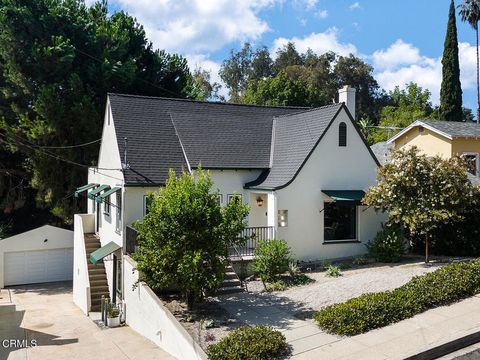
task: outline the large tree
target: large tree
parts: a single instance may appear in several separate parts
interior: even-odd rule
[[[398,86],[392,91],[389,94],[391,100],[391,104],[382,108],[380,117],[379,127],[371,132],[375,142],[386,140],[405,127],[409,125],[414,121],[420,119],[433,119],[437,118],[437,112],[433,107],[430,100],[430,93],[428,89],[424,89],[415,83],[409,83],[403,90]]]
[[[463,0],[463,3],[459,5],[460,11],[460,15],[463,21],[469,23],[474,30],[476,35],[476,49],[477,71],[477,120],[477,124],[480,120],[480,78],[479,71],[480,73],[479,65],[479,44],[478,23],[480,19],[480,0]]]
[[[440,94],[440,116],[442,120],[453,121],[463,121],[462,104],[462,92],[460,80],[460,72],[458,52],[458,44],[456,23],[455,8],[454,1],[452,0],[450,6],[447,30],[445,39],[443,56],[442,61],[442,80]]]
[[[228,247],[233,244],[242,242],[240,235],[246,224],[249,207],[236,198],[223,207],[218,203],[218,191],[213,191],[213,182],[208,172],[198,169],[195,174],[183,172],[178,178],[173,171],[170,171],[165,187],[160,189],[153,197],[148,213],[143,220],[135,225],[139,231],[138,250],[134,255],[141,278],[155,291],[166,290],[173,286],[178,286],[189,306],[202,299],[205,293],[214,292],[222,284],[228,255]]]
[[[71,199],[65,200],[77,186],[85,183],[87,174],[86,166],[95,164],[98,154],[99,142],[83,147],[67,148],[71,145],[86,143],[100,138],[107,92],[116,92],[136,94],[181,97],[189,96],[192,86],[192,80],[185,58],[154,49],[151,43],[147,41],[143,27],[123,11],[109,15],[105,1],[88,8],[81,0],[3,0],[0,5],[0,106],[2,121],[0,159],[6,153],[15,153],[20,163],[16,161],[7,165],[11,178],[27,176],[23,184],[30,184],[36,191],[37,205],[52,209],[54,214],[68,221],[75,208]],[[19,182],[2,178],[0,192],[13,194],[12,186]],[[5,170],[0,175],[4,177]]]
[[[431,157],[421,154],[416,146],[393,152],[390,162],[379,169],[377,185],[369,189],[364,199],[365,204],[387,212],[389,221],[403,226],[413,235],[421,235],[425,243],[425,261],[429,262],[429,244],[432,233],[441,225],[458,221],[463,219],[467,209],[473,205],[478,206],[478,189],[472,185],[468,178],[464,161],[458,157],[453,157],[447,160],[439,156]]]

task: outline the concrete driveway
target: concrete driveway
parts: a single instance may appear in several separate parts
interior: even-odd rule
[[[89,318],[84,315],[74,304],[72,300],[72,287],[71,283],[52,283],[13,287],[6,290],[2,288],[0,305],[11,300],[16,306],[16,311],[0,315],[0,360],[27,360],[66,359],[70,360],[101,359],[113,359],[117,360],[132,359],[144,360],[153,359],[174,359],[173,357],[131,329],[127,326],[113,329],[101,329]]]

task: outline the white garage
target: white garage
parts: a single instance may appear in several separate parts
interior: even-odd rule
[[[0,288],[7,286],[16,285],[48,282],[72,280],[73,276],[73,231],[67,230],[48,225],[30,231],[0,240]]]

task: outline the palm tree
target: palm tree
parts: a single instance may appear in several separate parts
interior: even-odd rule
[[[477,123],[479,123],[480,117],[480,90],[479,67],[479,39],[478,24],[480,17],[480,0],[464,0],[463,3],[458,6],[460,10],[460,15],[463,22],[468,22],[472,27],[475,31],[476,35],[476,44],[477,66]]]

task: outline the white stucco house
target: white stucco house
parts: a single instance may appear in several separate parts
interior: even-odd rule
[[[75,195],[88,197],[88,214],[75,215],[74,294],[77,304],[88,311],[97,305],[99,293],[122,296],[122,254],[134,251],[134,247],[129,240],[131,223],[142,218],[147,211],[147,195],[163,186],[169,170],[195,172],[199,164],[209,171],[220,194],[219,201],[224,205],[237,193],[251,208],[248,220],[250,234],[256,234],[258,238],[280,238],[286,240],[298,260],[316,260],[348,257],[366,253],[365,244],[372,239],[381,226],[384,216],[360,204],[365,190],[376,183],[378,161],[361,136],[353,119],[355,112],[355,89],[346,86],[339,93],[340,103],[312,109],[293,107],[270,107],[114,94],[109,94],[106,107],[101,147],[97,167],[89,169],[88,184],[78,189]],[[244,255],[250,254],[255,244],[254,239],[243,249],[237,250]],[[105,257],[104,270],[100,271],[93,263]],[[107,283],[99,281],[102,273],[108,278]],[[90,292],[91,300],[81,300]],[[86,255],[90,257],[90,262],[85,264]],[[98,272],[92,277],[92,269]]]

